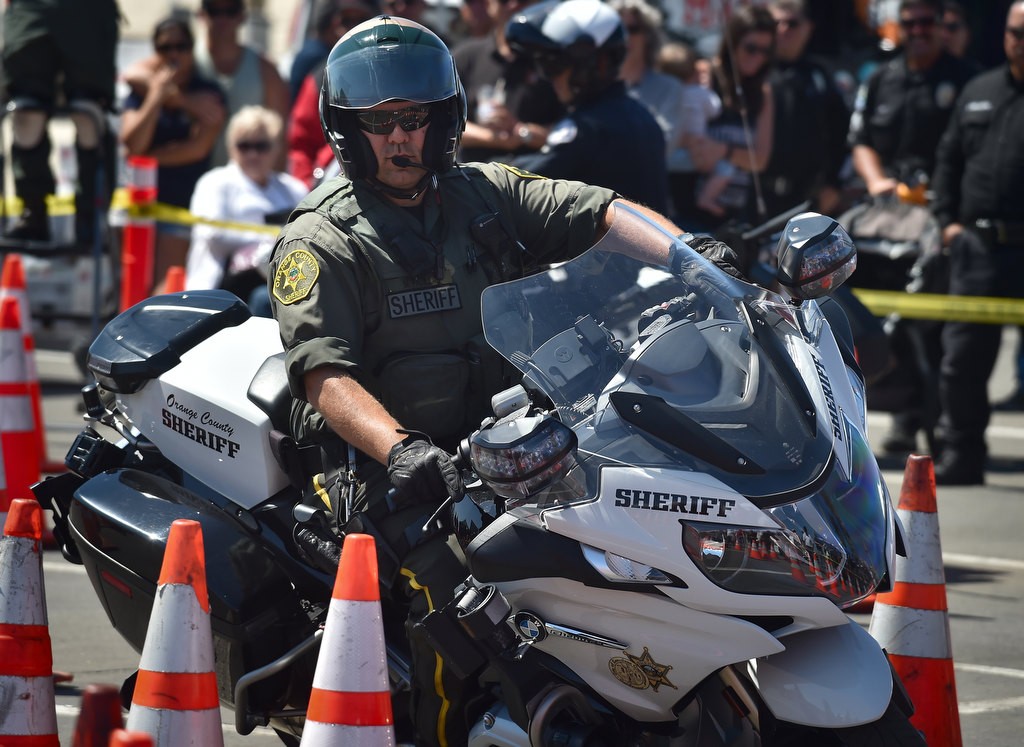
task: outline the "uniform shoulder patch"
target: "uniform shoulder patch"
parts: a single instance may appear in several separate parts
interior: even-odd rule
[[[288,305],[305,298],[309,295],[319,276],[319,263],[312,253],[304,249],[294,249],[285,256],[279,266],[275,275],[273,287],[273,294],[281,303]]]
[[[495,163],[497,165],[518,177],[526,179],[546,179],[547,177],[523,170],[511,165],[498,162]]]

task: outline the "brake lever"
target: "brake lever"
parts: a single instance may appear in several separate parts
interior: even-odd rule
[[[426,534],[434,523],[439,520],[441,514],[449,505],[453,503],[453,496],[448,496],[440,505],[421,528],[421,533]]]

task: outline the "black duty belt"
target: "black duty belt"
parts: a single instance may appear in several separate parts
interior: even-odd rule
[[[1024,245],[1024,222],[987,219],[980,219],[974,222],[974,226],[981,236],[992,243],[1000,245]]]

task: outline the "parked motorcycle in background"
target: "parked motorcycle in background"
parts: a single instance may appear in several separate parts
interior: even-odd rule
[[[927,206],[927,175],[920,173],[905,182],[900,182],[895,193],[866,199],[837,218],[856,243],[860,260],[856,278],[851,284],[858,288],[903,292],[946,293],[948,289],[948,259],[942,247],[940,227]],[[936,373],[941,357],[941,321],[906,319],[894,312],[881,321],[895,357],[888,371],[876,380],[869,382],[868,396],[872,409],[897,413],[906,412],[909,403],[914,403],[915,419],[925,434],[930,450],[935,453],[934,429],[939,413]]]
[[[450,605],[424,619],[425,631],[455,671],[479,683],[479,706],[471,715],[470,747],[641,745],[922,745],[907,716],[911,708],[879,645],[842,610],[889,586],[903,535],[866,437],[863,385],[848,337],[836,338],[817,301],[845,281],[856,265],[855,247],[835,221],[812,213],[793,217],[780,238],[778,279],[790,298],[732,278],[638,213],[617,205],[612,229],[587,253],[538,275],[488,288],[481,297],[486,341],[523,373],[522,383],[493,397],[494,414],[465,440],[457,456],[468,488],[437,521],[463,545],[469,574]],[[333,580],[329,560],[348,521],[302,495],[295,444],[286,434],[289,398],[275,322],[251,317],[229,293],[213,291],[154,297],[114,318],[90,349],[89,366],[97,381],[83,391],[90,422],[67,455],[70,472],[37,485],[37,497],[52,511],[65,558],[83,564],[111,622],[131,645],[141,651],[169,525],[183,516],[203,524],[220,698],[235,711],[239,733],[269,723],[287,744],[297,744]],[[396,696],[409,687],[402,614],[384,605],[391,685]],[[671,247],[672,267],[645,261]]]

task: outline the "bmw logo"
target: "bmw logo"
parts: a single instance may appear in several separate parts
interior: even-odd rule
[[[514,622],[516,629],[519,634],[525,641],[533,643],[541,641],[547,637],[548,633],[542,620],[531,612],[525,611],[516,613],[514,617]]]

